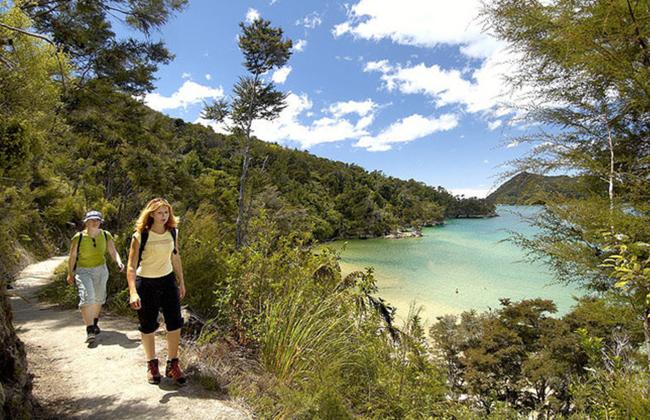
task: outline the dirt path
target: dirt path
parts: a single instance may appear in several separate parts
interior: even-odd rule
[[[61,310],[37,301],[35,294],[40,287],[50,281],[53,271],[65,258],[58,257],[29,266],[18,275],[15,294],[26,299],[11,297],[14,314],[14,323],[19,336],[26,345],[30,370],[34,377],[34,394],[44,409],[44,416],[53,418],[140,419],[180,418],[185,419],[248,419],[252,417],[231,401],[217,399],[214,392],[207,391],[193,382],[191,376],[187,385],[179,388],[164,379],[160,386],[147,384],[143,352],[136,324],[128,319],[109,316],[102,317],[100,324],[102,331],[91,349],[84,343],[85,332],[79,312],[74,310]],[[166,346],[162,334],[157,340],[157,353],[164,369]]]

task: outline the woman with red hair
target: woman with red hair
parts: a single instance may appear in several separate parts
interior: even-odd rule
[[[176,232],[177,220],[169,203],[160,197],[148,202],[138,218],[130,247],[127,275],[131,307],[138,312],[142,342],[147,362],[147,376],[150,384],[160,384],[161,377],[156,356],[154,333],[159,328],[158,315],[162,310],[167,332],[167,360],[165,376],[173,379],[175,384],[184,384],[186,379],[179,365],[178,354],[181,328],[183,324],[180,307],[180,301],[186,294],[181,259],[176,244]]]

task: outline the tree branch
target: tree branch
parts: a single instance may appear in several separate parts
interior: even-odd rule
[[[650,56],[648,53],[648,47],[645,41],[641,35],[638,24],[634,15],[634,13],[631,5],[630,0],[626,1],[629,13],[633,23],[634,23],[635,31],[639,45],[643,51],[643,61],[642,59],[644,65],[650,67]]]
[[[43,40],[52,45],[56,50],[55,55],[58,63],[61,76],[61,82],[63,86],[64,91],[68,90],[67,89],[65,72],[60,58],[58,54],[59,49],[57,45],[52,40],[45,36],[25,30],[21,28],[11,26],[4,23],[0,22],[0,27],[16,32],[23,34],[27,36]]]

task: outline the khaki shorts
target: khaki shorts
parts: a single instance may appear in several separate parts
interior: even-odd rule
[[[100,266],[89,268],[78,267],[75,271],[75,281],[77,286],[79,298],[79,307],[94,304],[104,304],[106,300],[106,287],[109,274],[106,264]]]

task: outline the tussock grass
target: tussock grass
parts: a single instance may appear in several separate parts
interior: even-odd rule
[[[354,350],[352,324],[341,309],[340,297],[336,294],[320,299],[316,299],[300,289],[297,293],[288,294],[271,303],[268,307],[261,325],[260,358],[262,365],[282,382],[288,385],[317,374],[320,367],[326,366],[330,369],[334,370],[348,363]]]

